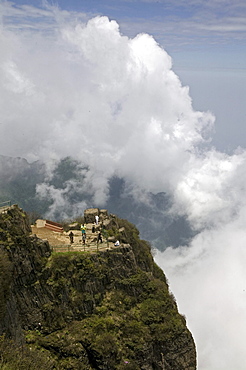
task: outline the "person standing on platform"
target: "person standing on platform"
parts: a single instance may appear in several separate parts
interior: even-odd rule
[[[100,231],[98,234],[98,239],[97,240],[99,244],[99,240],[101,244],[103,242],[102,237],[102,235]]]
[[[83,236],[87,237],[86,236],[86,225],[84,224],[82,225],[81,225],[82,239],[83,242]]]
[[[86,238],[86,234],[82,234],[82,241],[85,246]]]
[[[74,235],[72,231],[69,233],[70,243],[73,244],[74,240]]]

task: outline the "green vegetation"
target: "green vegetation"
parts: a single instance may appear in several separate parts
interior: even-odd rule
[[[55,362],[50,359],[48,354],[28,347],[26,344],[18,345],[4,336],[0,336],[0,369],[3,370],[50,370],[54,369]]]
[[[160,342],[163,344],[172,341],[186,331],[182,317],[178,314],[175,303],[169,294],[165,283],[157,279],[149,279],[146,273],[141,271],[117,283],[120,287],[106,292],[102,300],[100,296],[92,313],[85,315],[84,319],[73,321],[65,325],[62,329],[54,331],[47,335],[34,331],[30,340],[30,331],[27,337],[35,349],[49,350],[59,368],[70,369],[68,359],[73,361],[75,368],[79,368],[81,352],[83,353],[85,363],[93,368],[97,368],[116,369],[122,369],[127,363],[133,369],[141,369],[141,359],[146,358],[146,352],[152,352],[155,344]],[[77,291],[73,293],[75,301],[79,308],[79,296],[82,304],[86,304],[86,298]],[[87,296],[87,304],[92,300],[96,301],[94,296]]]
[[[2,250],[0,250],[0,321],[4,316],[6,308],[6,304],[10,291],[11,284],[12,278],[12,269],[13,267],[8,257],[7,253]]]
[[[43,312],[46,324],[42,329],[46,334],[33,332],[32,345],[37,349],[49,350],[59,367],[69,369],[71,360],[76,368],[80,368],[81,364],[80,356],[82,351],[87,368],[92,368],[123,369],[127,364],[127,368],[140,369],[147,352],[152,352],[154,346],[160,343],[164,346],[187,331],[183,318],[178,313],[175,301],[169,292],[165,277],[161,269],[157,267],[152,258],[149,244],[139,239],[138,232],[134,226],[125,221],[117,219],[119,226],[125,228],[125,239],[130,240],[137,263],[126,268],[126,262],[129,262],[131,251],[125,255],[118,251],[113,251],[96,255],[85,253],[59,253],[53,254],[48,263],[49,277],[47,284],[52,290],[57,302],[43,306]]]
[[[172,354],[173,348],[191,346],[192,338],[186,326],[184,317],[178,313],[176,303],[169,291],[165,276],[160,268],[154,263],[149,243],[139,239],[139,233],[135,226],[124,220],[115,217],[115,226],[108,230],[109,234],[119,236],[125,247],[97,253],[72,252],[47,254],[47,245],[28,241],[26,217],[17,210],[0,217],[0,235],[2,242],[0,252],[0,329],[10,291],[14,292],[19,311],[22,316],[20,323],[23,337],[19,338],[19,342],[25,338],[25,342],[21,347],[2,336],[0,342],[0,369],[8,370],[31,369],[74,369],[91,370],[95,369],[116,370],[139,370],[146,366],[158,370],[163,360],[161,354],[165,354],[171,368],[179,370],[183,368],[178,366],[179,353]],[[14,268],[19,274],[13,275]],[[24,308],[25,315],[20,312]],[[10,249],[8,242],[12,243]]]

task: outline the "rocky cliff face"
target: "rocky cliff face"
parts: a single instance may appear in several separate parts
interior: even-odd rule
[[[29,357],[34,354],[39,360],[38,369],[122,369],[191,370],[196,369],[196,353],[193,338],[186,326],[184,317],[179,314],[174,298],[169,292],[165,276],[154,262],[148,244],[138,238],[138,232],[134,226],[123,220],[118,220],[119,226],[125,228],[125,236],[127,243],[121,248],[93,254],[80,252],[52,253],[49,243],[30,235],[30,230],[26,214],[15,205],[0,215],[0,335],[5,335],[0,342],[0,346],[11,337],[14,341],[17,352],[16,344],[25,349],[24,356]],[[10,362],[7,349],[2,361]],[[11,369],[22,369],[13,365]],[[33,361],[31,369],[35,368]]]

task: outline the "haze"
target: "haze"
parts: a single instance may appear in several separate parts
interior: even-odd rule
[[[186,316],[197,345],[200,370],[216,370],[244,369],[246,330],[242,324],[246,318],[246,270],[244,266],[246,238],[245,224],[246,218],[246,152],[234,143],[227,152],[222,145],[212,146],[217,141],[213,137],[216,126],[215,116],[209,111],[202,112],[194,108],[189,90],[174,71],[171,57],[155,40],[151,35],[144,33],[132,36],[122,34],[117,21],[98,16],[89,19],[87,14],[53,7],[48,4],[38,8],[31,5],[16,6],[8,1],[1,4],[0,104],[0,146],[2,155],[23,157],[29,161],[42,160],[47,164],[47,176],[51,176],[54,163],[65,156],[71,156],[90,168],[84,185],[93,191],[95,203],[102,207],[108,196],[108,179],[115,174],[124,178],[134,187],[136,199],[147,191],[168,193],[173,202],[171,213],[186,216],[197,234],[189,245],[175,249],[171,246],[163,253],[157,252],[156,260],[166,273],[180,309]],[[44,182],[37,188],[37,192],[64,201],[61,193],[57,194]],[[196,106],[201,105],[201,94],[197,99]]]

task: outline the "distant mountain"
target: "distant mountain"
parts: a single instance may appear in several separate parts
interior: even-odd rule
[[[18,203],[21,207],[29,212],[37,212],[41,214],[46,213],[48,203],[44,205],[36,196],[36,187],[37,183],[43,182],[45,178],[45,165],[38,161],[30,164],[25,160],[27,159],[9,157],[0,155],[0,203],[10,199],[12,203]]]
[[[151,193],[147,193],[147,202],[138,201],[132,196],[125,192],[125,180],[115,177],[110,180],[109,198],[106,207],[107,209],[123,218],[125,218],[137,226],[143,239],[151,241],[155,247],[161,250],[165,249],[169,245],[176,247],[188,241],[193,236],[193,232],[190,227],[186,219],[183,217],[172,218],[168,211],[170,210],[171,204],[169,197],[163,192],[155,194]]]
[[[51,207],[53,210],[52,217],[54,221],[60,221],[64,218],[64,214],[71,219],[79,215],[77,205],[83,201],[87,207],[97,207],[93,200],[93,193],[83,186],[88,169],[88,167],[82,165],[77,161],[69,157],[63,159],[58,163],[54,167],[52,175],[47,175],[45,164],[38,161],[30,164],[25,159],[0,156],[0,202],[11,200],[12,203],[16,203],[30,214],[32,218],[39,217],[43,217],[49,213]],[[110,212],[118,215],[122,218],[125,218],[137,226],[143,239],[149,240],[156,248],[163,250],[169,245],[176,247],[185,243],[194,235],[186,219],[183,217],[172,218],[168,212],[171,206],[170,198],[164,193],[160,193],[154,194],[150,193],[146,194],[147,201],[137,200],[128,192],[124,178],[114,177],[109,180],[109,196],[105,206]],[[41,196],[35,191],[38,184],[44,185],[48,190]],[[64,201],[61,205],[58,200],[56,205],[50,193],[51,191],[64,199]],[[63,212],[66,204],[66,212]]]

